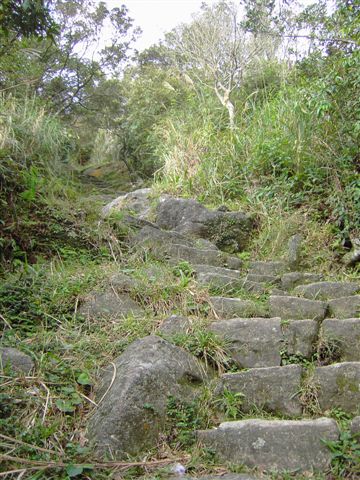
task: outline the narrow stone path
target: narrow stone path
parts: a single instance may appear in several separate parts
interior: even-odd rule
[[[130,247],[138,251],[146,251],[172,265],[184,260],[192,265],[198,285],[220,293],[209,297],[212,319],[208,326],[209,330],[225,340],[236,371],[220,375],[214,388],[214,397],[228,391],[242,396],[241,412],[252,414],[254,418],[222,422],[217,428],[197,432],[197,439],[204,446],[211,449],[223,464],[242,465],[262,471],[325,471],[330,465],[332,455],[325,442],[338,440],[340,433],[337,423],[330,414],[336,410],[355,417],[360,414],[360,283],[326,281],[321,274],[298,270],[298,251],[293,241],[290,245],[289,258],[281,261],[252,261],[245,269],[244,262],[235,255],[220,250],[217,245],[243,245],[246,240],[241,225],[249,232],[251,220],[240,214],[231,216],[230,229],[226,214],[206,211],[197,202],[170,198],[160,199],[155,220],[149,207],[149,191],[141,190],[116,200],[111,208],[135,210],[136,214],[127,220],[137,229],[129,238]],[[90,439],[104,452],[110,445],[112,453],[122,455],[155,446],[163,424],[167,394],[188,395],[188,387],[208,382],[198,369],[200,364],[191,356],[161,338],[150,336],[138,341],[116,360],[117,371],[108,370],[101,391],[110,390],[90,422]],[[187,317],[174,315],[165,321],[162,328],[172,334],[187,331]],[[122,398],[124,390],[132,399],[131,410],[126,410]],[[150,399],[144,385],[150,382],[156,392]],[[145,403],[155,405],[153,411],[146,411],[140,406]],[[249,294],[249,298],[237,298],[240,290]],[[172,369],[173,377],[168,381],[164,372]],[[353,420],[353,429],[359,429],[358,417]],[[230,477],[235,479],[251,479],[248,475]],[[168,364],[161,363],[161,357],[168,358]],[[253,294],[264,298],[260,302]],[[139,404],[139,384],[142,397]],[[263,413],[256,419],[256,411]],[[149,425],[144,435],[144,424]]]

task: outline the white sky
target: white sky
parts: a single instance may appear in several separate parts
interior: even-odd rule
[[[163,37],[163,34],[169,31],[180,23],[187,22],[191,19],[191,14],[199,10],[204,0],[121,0],[105,0],[109,8],[119,7],[120,5],[125,4],[129,11],[129,16],[134,19],[134,26],[139,26],[143,32],[141,36],[134,46],[134,47],[140,51],[149,47]],[[204,3],[211,4],[215,3],[215,0],[208,0]]]

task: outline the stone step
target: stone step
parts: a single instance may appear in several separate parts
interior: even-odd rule
[[[338,360],[345,362],[354,361],[360,361],[360,318],[352,318],[348,319],[325,319],[322,324],[320,337],[324,349],[330,350],[329,355],[333,350]]]
[[[110,317],[115,320],[123,318],[130,315],[137,317],[141,317],[145,315],[145,311],[127,294],[118,294],[112,290],[104,292],[91,292],[84,299],[77,313],[82,316],[95,319],[100,316],[106,317]]]
[[[295,288],[294,293],[302,296],[309,299],[324,300],[328,300],[353,295],[359,291],[359,285],[355,283],[345,282],[317,282],[315,283],[311,283],[307,285],[300,285]]]
[[[239,278],[235,278],[231,276],[208,272],[209,273],[202,272],[197,275],[197,280],[198,284],[204,286],[219,290],[222,292],[230,292],[234,290],[238,290],[242,288],[243,284],[243,280]]]
[[[249,274],[247,276],[247,280],[251,281],[252,282],[270,284],[279,284],[280,282],[280,277],[273,275],[250,274]]]
[[[219,383],[216,389],[216,394],[221,394],[226,390],[243,395],[241,409],[245,413],[251,412],[254,408],[281,415],[298,416],[302,415],[302,406],[299,397],[301,386],[302,367],[298,365],[288,365],[290,366],[263,368],[254,368],[244,372],[224,374],[220,378]]]
[[[289,270],[287,263],[282,261],[254,261],[249,263],[249,274],[264,275],[277,276],[282,274]]]
[[[270,316],[277,316],[284,320],[290,320],[313,319],[319,321],[323,320],[325,317],[327,307],[327,303],[322,301],[312,300],[290,296],[270,296]]]
[[[334,299],[329,301],[329,312],[332,317],[343,319],[348,318],[356,318],[360,316],[360,294],[355,296],[351,296]]]
[[[228,341],[229,345],[229,353],[236,364],[241,368],[250,368],[280,366],[281,360],[280,352],[283,341],[280,323],[280,318],[236,318],[231,320],[225,320],[213,323],[209,326],[209,330]]]
[[[360,401],[360,362],[344,362],[316,368],[310,381],[317,392],[317,400],[322,413],[335,408],[339,408],[348,413],[355,414],[359,413]]]
[[[242,289],[250,293],[252,293],[256,295],[262,295],[267,294],[268,290],[264,284],[251,281],[247,279],[245,279],[244,281],[243,279]]]
[[[241,276],[241,274],[239,270],[222,267],[213,266],[209,265],[195,264],[196,265],[192,265],[192,267],[197,276],[201,274],[210,274],[231,277],[238,280],[239,280]]]
[[[236,298],[231,298],[218,296],[210,297],[210,305],[214,312],[216,316],[220,319],[228,319],[238,317],[265,316],[265,311],[265,307],[262,306],[253,301]]]
[[[312,354],[316,352],[319,328],[319,326],[317,322],[313,320],[308,320],[293,320],[287,324],[282,323],[282,328],[284,343],[282,351],[289,356],[299,356],[307,359],[311,358]]]
[[[337,441],[339,437],[339,430],[335,420],[327,418],[306,420],[269,420],[255,419],[222,423],[217,429],[198,431],[197,436],[198,440],[206,447],[214,451],[218,460],[238,465],[244,465],[251,468],[256,467],[260,470],[291,471],[325,471],[330,465],[332,454],[325,444],[326,441]]]
[[[305,272],[290,272],[282,275],[281,278],[281,288],[289,291],[299,285],[303,285],[316,282],[320,282],[323,278],[324,275]]]

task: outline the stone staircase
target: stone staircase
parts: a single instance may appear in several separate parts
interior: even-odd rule
[[[211,297],[211,303],[216,319],[208,328],[229,342],[229,354],[240,371],[221,375],[216,388],[217,395],[227,391],[242,395],[241,411],[245,414],[253,414],[255,418],[222,423],[217,428],[198,432],[198,439],[205,446],[212,449],[221,461],[258,468],[262,470],[291,471],[325,470],[329,466],[331,455],[324,443],[339,439],[339,431],[336,421],[329,417],[332,411],[340,410],[350,415],[360,414],[360,305],[359,284],[350,282],[333,282],[323,281],[322,276],[314,273],[290,271],[287,262],[251,262],[246,277],[240,280],[237,272],[229,273],[222,269],[209,275],[203,267],[195,266],[201,284],[208,282],[209,286],[236,288],[240,282],[245,289],[257,293],[270,293],[267,314],[260,316],[261,309],[255,302],[232,297]],[[256,418],[258,411],[280,418],[276,419]]]
[[[209,304],[210,308],[208,330],[226,341],[227,353],[231,358],[235,371],[219,375],[213,393],[215,398],[229,391],[241,398],[241,414],[249,418],[223,422],[216,428],[196,432],[200,445],[212,450],[221,462],[266,471],[283,472],[325,471],[330,467],[331,453],[325,442],[338,440],[340,436],[338,424],[332,417],[341,412],[352,417],[360,414],[360,284],[353,282],[329,282],[318,273],[298,271],[296,239],[290,243],[289,259],[285,261],[252,261],[245,270],[243,262],[236,256],[220,251],[208,238],[195,240],[182,233],[192,228],[197,231],[208,223],[199,224],[195,213],[189,225],[179,213],[179,229],[173,224],[168,231],[146,219],[130,221],[137,227],[129,242],[136,252],[151,252],[152,256],[173,265],[186,260],[193,267],[195,280],[199,286],[210,289]],[[158,420],[165,415],[166,392],[168,367],[162,365],[165,349],[170,360],[175,355],[184,355],[171,342],[171,335],[187,332],[190,324],[187,317],[172,315],[158,329],[171,343],[152,335],[130,345],[140,358],[133,364],[126,357],[128,350],[115,361],[118,373],[108,385],[108,396],[90,421],[90,438],[105,448],[110,444],[113,453],[126,454],[129,439],[136,434],[143,450],[148,445],[156,445],[158,431],[154,426],[154,411],[143,411],[143,404],[149,392],[141,387],[141,398],[131,393],[144,378],[150,374],[149,384],[153,385],[147,404],[156,403]],[[120,410],[115,404],[127,388],[133,400],[129,408],[134,417],[127,427],[117,428],[124,421]],[[147,192],[141,191],[142,211],[148,212]],[[181,394],[185,376],[180,373],[175,391]],[[197,377],[196,386],[205,380],[199,374],[186,374],[186,379]],[[352,432],[359,432],[359,416],[352,421]],[[141,432],[146,423],[148,443],[142,442],[144,436]],[[230,475],[229,478],[254,478],[247,475]],[[188,366],[189,359],[183,359],[185,372]],[[152,354],[156,360],[152,364],[147,360]],[[159,371],[164,377],[163,383],[159,382]],[[109,378],[114,374],[111,367],[107,374]],[[113,418],[108,414],[112,408]],[[190,369],[196,370],[195,363]]]

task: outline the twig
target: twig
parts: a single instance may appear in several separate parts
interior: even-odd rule
[[[47,394],[46,399],[44,410],[42,417],[42,423],[44,423],[48,409],[48,407],[50,396],[50,391],[46,385],[42,382],[40,382],[40,384],[45,390]]]
[[[12,329],[12,327],[8,321],[6,320],[2,314],[0,314],[0,317],[1,319],[4,323],[9,329]]]
[[[88,397],[84,394],[80,392],[79,392],[82,397],[83,397],[92,404],[97,407],[98,405],[98,403],[97,403]]]
[[[46,453],[55,454],[57,454],[58,453],[51,450],[36,446],[22,441],[15,438],[10,437],[2,434],[0,434],[0,437],[4,439],[5,440],[15,443]]]
[[[111,362],[111,364],[113,367],[113,374],[111,382],[109,386],[101,398],[98,403],[98,407],[100,404],[104,399],[108,393],[112,386],[115,380],[117,372],[117,369],[115,363]]]

